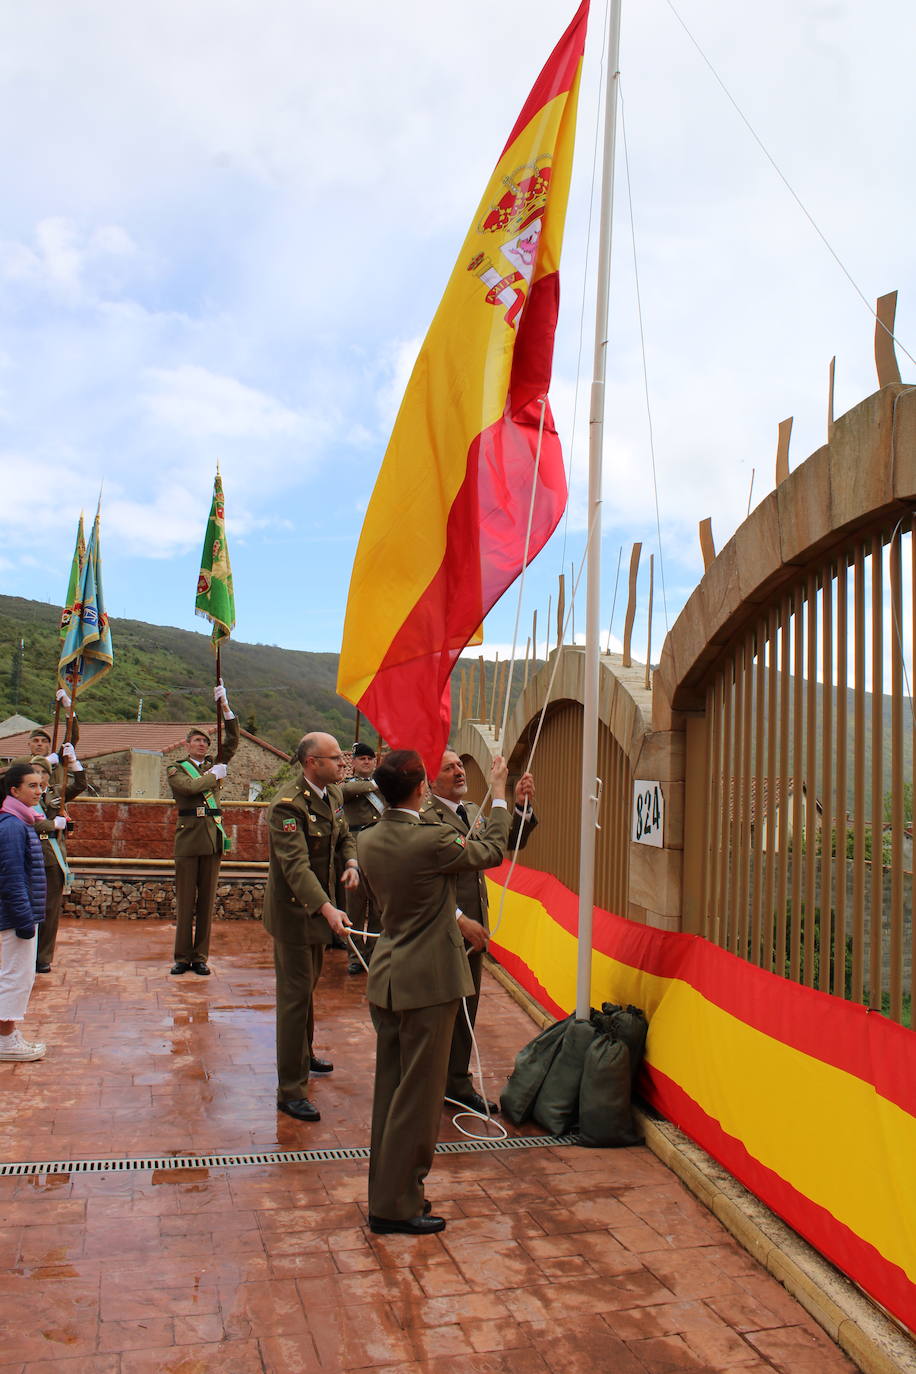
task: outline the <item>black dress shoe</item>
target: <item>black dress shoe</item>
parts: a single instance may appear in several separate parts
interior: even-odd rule
[[[313,1057],[310,1060],[310,1076],[323,1076],[332,1073],[334,1067],[331,1062]]]
[[[209,976],[211,971],[204,960],[193,960],[190,966],[191,970],[198,976]]]
[[[306,1099],[296,1099],[291,1101],[277,1103],[277,1110],[301,1121],[313,1122],[320,1120],[320,1111]]]
[[[182,975],[190,971],[191,967],[190,963],[178,959],[173,965],[169,973],[174,976]]]
[[[500,1110],[497,1103],[486,1100],[475,1090],[460,1096],[450,1096],[446,1105],[451,1105],[456,1102],[469,1109],[482,1115],[490,1115],[497,1114]]]
[[[52,972],[52,967],[49,963],[43,962],[36,962],[36,973],[46,974]]]
[[[446,1226],[445,1218],[431,1215],[420,1215],[408,1220],[385,1219],[369,1214],[369,1229],[375,1234],[405,1234],[419,1236],[433,1234],[444,1230]]]

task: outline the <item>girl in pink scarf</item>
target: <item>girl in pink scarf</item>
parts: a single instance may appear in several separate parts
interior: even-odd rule
[[[24,1018],[35,974],[36,930],[44,917],[46,885],[41,847],[33,825],[38,816],[34,809],[41,795],[41,779],[31,764],[15,764],[8,769],[0,785],[3,800],[0,809],[0,1061],[27,1061],[43,1058],[45,1044],[27,1042],[15,1024]]]

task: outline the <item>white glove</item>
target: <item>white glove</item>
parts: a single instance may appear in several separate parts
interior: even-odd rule
[[[74,746],[69,742],[65,742],[62,747],[61,753],[64,758],[73,763],[77,762]]]
[[[222,701],[228,708],[228,701],[227,692],[221,680],[218,686],[214,686],[214,701],[218,704]]]
[[[220,781],[226,777],[228,769],[226,765],[222,763],[215,763],[209,771]]]
[[[46,761],[50,764],[52,768],[58,765],[60,760],[59,756],[55,751],[46,755]]]
[[[65,830],[67,826],[67,818],[64,816],[58,816],[54,818],[53,825],[55,830],[60,831]]]
[[[61,703],[68,712],[72,704],[71,699],[65,689],[61,688],[56,692],[56,699]]]

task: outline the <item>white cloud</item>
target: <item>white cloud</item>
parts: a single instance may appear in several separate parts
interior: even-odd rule
[[[138,258],[138,248],[125,229],[115,224],[101,225],[87,234],[71,219],[65,216],[52,216],[42,219],[35,225],[32,244],[9,241],[0,243],[0,271],[9,281],[30,285],[69,306],[95,302],[104,290],[113,286],[117,273],[112,273],[112,267],[120,268],[126,260]]]
[[[414,361],[499,148],[566,17],[551,0],[532,0],[508,40],[485,0],[432,8],[418,0],[341,7],[165,0],[146,10],[102,0],[43,0],[42,5],[0,7],[0,122],[18,133],[5,150],[4,240],[0,246],[0,475],[8,549],[25,548],[36,510],[63,542],[105,475],[106,547],[119,554],[124,600],[165,619],[166,566],[145,561],[165,543],[194,561],[217,455],[223,464],[231,529],[248,542],[255,638],[283,639],[267,574],[291,587],[300,543],[283,533],[291,515],[303,539],[340,540],[339,564],[309,596],[322,647],[333,648],[347,585],[346,559]],[[772,487],[777,422],[794,413],[793,464],[823,442],[827,360],[836,351],[838,413],[875,388],[869,316],[750,138],[666,6],[627,6],[624,12],[622,72],[668,593],[681,600],[700,570],[696,522],[710,514],[719,548],[743,516],[753,467],[755,502]],[[916,13],[901,1],[778,0],[723,27],[720,3],[694,0],[687,17],[693,31],[868,298],[899,286],[898,333],[916,335],[916,284],[911,248],[913,185],[905,175],[916,94],[909,70]],[[609,615],[617,544],[656,538],[620,129],[605,451],[605,611]],[[590,315],[595,251],[585,263],[601,14],[593,8],[562,272],[563,286],[552,401],[564,443],[571,425],[582,311]],[[543,613],[559,567],[579,556],[584,528],[591,328],[586,322],[569,519],[531,571],[528,595]],[[500,642],[511,633],[512,593],[491,620]]]
[[[174,369],[148,369],[146,374],[152,385],[142,399],[149,415],[155,422],[195,438],[263,438],[276,435],[291,436],[305,434],[306,418],[285,406],[274,398],[231,377],[219,375],[199,365],[187,364]]]

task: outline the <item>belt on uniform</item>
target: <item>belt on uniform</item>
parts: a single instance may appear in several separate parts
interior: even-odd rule
[[[205,806],[189,809],[179,808],[178,815],[184,817],[190,817],[207,818],[205,817],[217,818],[221,818],[221,810]]]
[[[375,823],[374,821],[359,825],[350,825],[349,830],[351,834],[358,833],[373,826]]]

